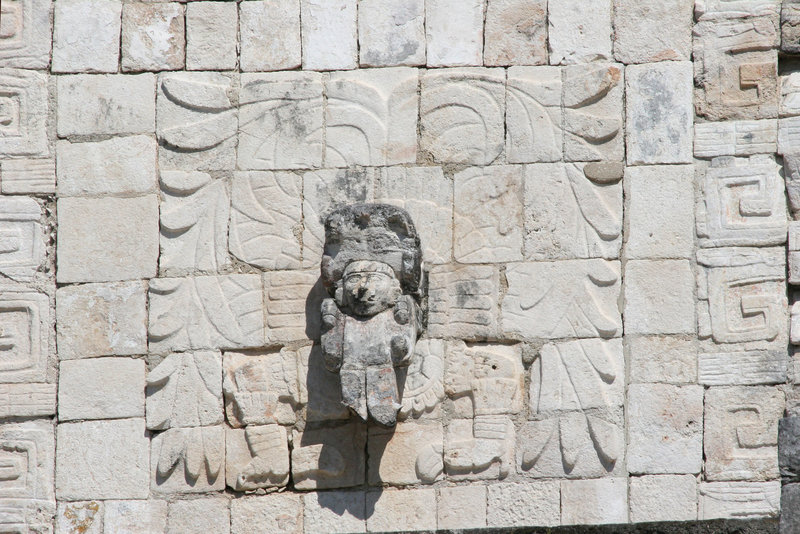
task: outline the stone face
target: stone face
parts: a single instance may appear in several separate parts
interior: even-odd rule
[[[113,138],[105,141],[85,143],[72,143],[68,141],[59,141],[56,147],[58,188],[59,197],[150,193],[156,190],[156,141],[151,137],[140,135],[131,137]]]
[[[679,384],[695,382],[697,375],[697,349],[695,344],[691,341],[675,337],[648,336],[646,337],[635,337],[628,340],[628,351],[627,358],[630,368],[629,382],[634,383],[643,383],[659,382]]]
[[[366,533],[366,525],[365,518],[366,512],[365,491],[328,491],[307,493],[303,496],[304,504],[304,521],[306,532],[351,533]]]
[[[442,456],[443,438],[443,430],[441,424],[434,422],[430,423],[404,422],[391,429],[373,427],[369,428],[368,445],[368,484],[375,486],[387,484],[392,485],[430,484],[436,480],[443,470]]]
[[[690,334],[695,332],[693,281],[694,277],[689,262],[685,260],[637,260],[626,263],[624,276],[625,280],[625,333],[638,334]]]
[[[612,7],[611,2],[604,0],[592,0],[576,4],[568,0],[550,0],[548,4],[548,39],[550,51],[550,65],[570,64],[609,60],[612,58]]]
[[[190,493],[205,493],[223,490],[225,486],[225,426],[209,426],[207,427],[172,428],[155,435],[151,441],[150,470],[150,488],[153,492],[161,494]],[[195,514],[204,517],[204,513],[196,509]],[[226,516],[224,525],[229,522]]]
[[[244,72],[281,70],[297,68],[301,63],[301,2],[297,0],[281,0],[277,2],[269,1],[256,1],[239,4],[241,43],[241,67]],[[231,52],[235,62],[235,49]]]
[[[437,512],[437,525],[439,529],[460,529],[481,528],[487,526],[487,489],[483,486],[470,487],[466,486],[456,486],[439,488]]]
[[[603,478],[605,479],[565,481],[561,482],[561,521],[562,525],[581,524],[627,523],[627,484],[625,478]]]
[[[122,2],[117,0],[68,0],[55,6],[55,17],[52,72],[116,72],[118,68]]]
[[[773,482],[711,482],[699,484],[699,500],[698,519],[705,520],[723,518],[750,519],[772,517],[777,517],[780,509],[781,486],[779,481]]]
[[[747,156],[762,153],[776,152],[778,137],[778,121],[773,119],[766,120],[751,121],[745,120],[717,122],[708,122],[695,124],[694,154],[697,158],[713,158],[719,156]]]
[[[0,191],[5,194],[20,194],[31,193],[35,194],[54,193],[56,180],[55,162],[51,159],[44,160],[34,159],[24,159],[22,160],[11,160],[3,161],[0,165]]]
[[[11,155],[47,156],[49,152],[46,129],[48,120],[47,76],[37,72],[18,69],[0,68],[0,105],[2,110],[3,134],[0,138],[0,153]]]
[[[555,67],[521,67],[513,66],[508,69],[506,92],[506,158],[509,163],[523,163],[559,161],[563,152],[563,112],[561,107],[562,97],[562,69]]]
[[[59,397],[58,412],[60,421],[80,419],[106,419],[132,417],[140,417],[144,415],[144,387],[145,361],[128,358],[93,358],[89,359],[61,362],[59,377]]]
[[[155,194],[136,198],[62,198],[58,200],[58,223],[59,227],[57,244],[58,264],[57,278],[59,282],[89,282],[112,281],[155,276],[158,253],[158,203]]]
[[[40,221],[42,214],[42,210],[39,204],[32,198],[22,197],[10,198],[0,198],[0,238],[3,244],[0,248],[0,273],[16,280],[27,280],[33,278],[44,260],[45,252],[43,230]]]
[[[184,7],[177,2],[171,3],[132,3],[124,6],[122,16],[122,57],[121,66],[123,71],[152,71],[175,70],[183,68],[185,63],[185,22]]]
[[[560,492],[559,481],[538,481],[531,483],[501,483],[488,486],[487,513],[487,523],[489,527],[511,527],[532,525],[543,526],[555,526],[560,525]]]
[[[0,39],[0,66],[28,68],[47,68],[50,59],[52,28],[52,22],[50,18],[51,8],[51,0],[15,0],[7,1],[3,14],[5,21],[3,25],[3,35]]]
[[[226,428],[225,459],[226,485],[236,491],[249,491],[265,488],[285,487],[289,480],[289,446],[285,427],[275,424],[262,426],[249,425],[243,430]]]
[[[700,354],[698,359],[699,383],[712,386],[719,385],[740,385],[773,384],[783,383],[787,380],[788,362],[785,351],[754,351],[736,352],[704,353]]]
[[[451,336],[469,339],[483,338],[495,336],[498,330],[498,300],[500,288],[499,273],[495,267],[483,265],[473,266],[444,266],[432,269],[430,273],[429,319],[429,331],[432,336]]]
[[[223,386],[225,397],[225,405],[228,422],[235,427],[277,423],[286,425],[294,424],[295,420],[294,408],[299,402],[297,356],[295,352],[283,348],[279,353],[262,352],[257,354],[226,353],[224,357],[224,375]]]
[[[363,0],[358,5],[358,23],[360,54],[360,65],[371,67],[406,65],[425,65],[426,53],[424,24],[425,16],[423,0],[393,0],[389,1]]]
[[[231,521],[230,528],[231,534],[246,534],[259,531],[270,532],[281,532],[289,534],[303,534],[303,507],[300,495],[282,494],[273,495],[250,498],[235,499],[231,501],[230,510]]]
[[[626,128],[627,160],[629,164],[692,163],[692,65],[688,62],[663,62],[655,64],[630,66],[626,70]],[[659,20],[659,26],[666,27],[665,21]]]
[[[616,60],[626,64],[681,60],[690,60],[692,44],[692,2],[681,0],[672,0],[654,3],[631,0],[613,0],[614,18],[614,56]]]
[[[59,499],[76,500],[94,497],[102,499],[146,499],[149,494],[148,474],[149,464],[148,445],[149,441],[145,431],[144,419],[123,419],[108,421],[94,421],[58,424],[56,462],[58,467],[56,474],[56,493]],[[87,447],[91,443],[95,446]]]
[[[4,326],[2,338],[3,342],[0,346],[0,383],[44,382],[50,375],[52,379],[50,352],[52,346],[51,333],[53,325],[49,297],[45,294],[17,285],[4,285],[0,289],[0,317]]]
[[[366,499],[368,509],[374,510],[372,514],[367,517],[367,531],[388,531],[392,530],[413,531],[428,531],[436,529],[436,508],[430,505],[436,500],[435,489],[413,489],[412,490],[386,491],[375,491],[367,492]]]
[[[189,500],[177,500],[169,504],[168,523],[170,531],[181,532],[200,532],[205,531],[223,534],[231,533],[231,504],[227,498],[208,498]]]
[[[295,488],[303,490],[314,490],[358,486],[365,482],[365,453],[366,431],[365,426],[358,423],[349,423],[344,425],[330,428],[307,429],[303,432],[293,432],[293,449],[291,455],[292,476]]]
[[[665,475],[661,476],[650,476],[634,477],[630,479],[630,522],[685,521],[693,521],[697,519],[697,483],[695,477],[691,475]]]
[[[484,31],[484,65],[489,66],[522,65],[538,65],[547,63],[546,34],[547,3],[543,0],[529,2],[522,0],[489,0],[486,10],[486,19]]]
[[[124,500],[120,501],[106,501],[102,504],[104,509],[103,518],[103,526],[105,530],[122,533],[151,532],[160,532],[166,529],[168,506],[166,501],[160,500]]]
[[[234,69],[237,64],[237,26],[234,22],[237,15],[237,5],[227,2],[202,2],[187,4],[186,9],[186,70],[223,70]],[[242,33],[246,34],[245,27],[249,27],[244,16],[240,22],[243,29]]]
[[[309,70],[323,70],[354,69],[358,64],[357,21],[357,0],[300,0],[303,59],[302,64],[303,68]]]
[[[427,42],[427,63],[429,67],[463,66],[480,65],[482,61],[483,31],[485,0],[470,0],[466,1],[448,0],[427,0],[425,4],[425,22]]]

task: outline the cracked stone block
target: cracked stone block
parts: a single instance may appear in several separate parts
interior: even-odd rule
[[[469,529],[487,527],[487,489],[483,486],[455,486],[439,488],[437,508],[437,524],[439,529]]]
[[[119,59],[122,2],[118,0],[66,0],[55,5],[54,22],[52,70],[57,73],[80,72],[117,72]]]
[[[145,365],[144,360],[128,358],[93,358],[80,360],[64,361],[60,363],[58,413],[60,421],[83,419],[110,419],[132,417],[140,417],[144,415],[144,401]]]
[[[434,489],[412,489],[405,490],[368,491],[366,495],[367,508],[373,510],[372,514],[367,517],[367,531],[414,530],[435,530],[437,518],[435,505],[436,494]]]
[[[486,11],[484,61],[485,66],[536,65],[547,64],[547,48],[546,44],[547,24],[547,2],[543,0],[488,0]]]
[[[358,22],[360,54],[360,66],[379,67],[405,65],[411,66],[424,65],[426,58],[426,48],[424,24],[425,19],[424,4],[423,0],[361,0],[358,5]]]
[[[297,0],[280,0],[278,1],[254,1],[239,4],[241,43],[241,54],[240,58],[241,68],[243,72],[286,70],[297,68],[301,66],[301,2]],[[324,16],[319,21],[320,26],[325,23]],[[235,49],[233,55],[235,64]]]
[[[550,51],[550,65],[574,64],[597,61],[609,61],[612,57],[612,6],[609,0],[590,0],[577,3],[570,0],[548,0],[548,39]]]
[[[237,16],[237,4],[229,2],[221,2],[208,1],[186,4],[186,70],[228,70],[236,68],[237,62],[237,54],[238,30],[236,22]],[[246,35],[247,24],[243,17],[240,21],[242,28],[242,33]],[[281,27],[276,24],[275,29]]]
[[[670,521],[695,521],[697,517],[698,502],[696,477],[692,475],[660,475],[652,476],[632,477],[629,482],[630,486],[630,519],[632,523]]]
[[[557,526],[561,524],[560,511],[560,483],[556,481],[537,481],[521,483],[502,483],[489,485],[487,503],[487,523],[489,527],[546,526]]]
[[[687,260],[633,260],[626,263],[624,276],[625,280],[624,298],[625,302],[624,316],[626,333],[637,334],[693,334],[696,328],[695,315],[695,298],[693,293],[694,277],[691,266]]]
[[[627,480],[623,478],[604,478],[600,479],[561,481],[561,524],[565,525],[584,524],[620,524],[628,522],[628,505]]]
[[[122,59],[121,63],[122,71],[158,71],[183,69],[185,62],[185,20],[184,7],[175,1],[167,3],[129,3],[124,5],[122,15]]]
[[[484,16],[486,0],[425,0],[425,20],[427,47],[427,66],[433,67],[482,65],[483,32]]]
[[[614,21],[614,56],[616,60],[626,64],[689,60],[691,56],[692,46],[693,2],[684,0],[669,0],[657,2],[640,2],[636,0],[613,0]]]
[[[301,0],[300,5],[301,9],[302,59],[302,67],[306,70],[343,70],[356,68],[358,64],[357,11],[357,0]]]
[[[230,534],[250,534],[254,532],[281,532],[287,534],[303,534],[304,522],[302,496],[287,493],[285,494],[259,495],[258,497],[233,499],[230,506],[231,526]],[[322,529],[314,530],[309,529],[308,532],[322,532]]]
[[[52,23],[50,15],[51,11],[51,0],[6,0],[2,9],[4,21],[3,26],[3,36],[0,40],[0,66],[7,67],[16,67],[32,69],[42,69],[47,68],[50,62]]]

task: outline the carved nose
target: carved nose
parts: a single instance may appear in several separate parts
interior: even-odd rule
[[[366,286],[362,285],[361,284],[358,288],[358,296],[359,298],[363,298],[367,293],[368,292],[368,288]]]

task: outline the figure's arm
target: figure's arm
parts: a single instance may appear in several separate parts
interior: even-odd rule
[[[415,344],[419,333],[420,315],[420,309],[413,297],[406,295],[402,295],[397,301],[394,308],[394,319],[398,324],[403,326],[403,333],[394,335],[391,340],[391,344],[392,360],[395,367],[410,365],[413,354]]]
[[[342,365],[343,359],[343,336],[344,326],[343,315],[336,304],[335,300],[331,298],[327,298],[323,300],[321,307],[322,322],[321,329],[321,345],[322,353],[326,368],[332,372],[338,372]]]

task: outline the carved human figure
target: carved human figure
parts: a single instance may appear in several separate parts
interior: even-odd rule
[[[401,405],[395,368],[410,365],[416,341],[422,330],[422,315],[420,309],[421,252],[419,238],[409,215],[403,209],[383,204],[357,204],[333,211],[325,220],[326,238],[321,277],[332,297],[322,302],[322,353],[328,370],[339,373],[343,402],[365,421],[369,418],[386,426],[394,426]]]

